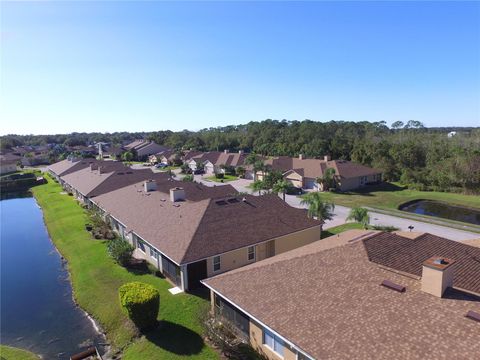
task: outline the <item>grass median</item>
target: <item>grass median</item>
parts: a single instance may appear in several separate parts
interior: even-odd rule
[[[46,184],[35,187],[32,191],[43,211],[44,217],[50,236],[60,253],[67,259],[75,298],[79,305],[96,319],[107,333],[108,340],[114,348],[123,350],[123,359],[175,359],[187,356],[200,359],[217,359],[218,355],[202,341],[198,312],[209,305],[205,299],[189,294],[171,295],[167,290],[173,286],[165,280],[150,274],[135,274],[118,265],[108,256],[105,241],[94,240],[85,229],[86,216],[83,210],[71,196],[60,194],[63,188],[51,181]],[[153,331],[139,335],[133,325],[120,308],[118,293],[118,287],[129,281],[141,281],[152,285],[160,291],[159,327]]]
[[[21,349],[3,345],[0,345],[0,359],[5,360],[40,360],[40,357],[26,350]]]

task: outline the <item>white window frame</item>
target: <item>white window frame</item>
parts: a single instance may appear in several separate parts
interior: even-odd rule
[[[273,333],[267,329],[263,329],[263,337],[262,342],[264,346],[265,346],[281,358],[284,358],[285,348],[285,342]],[[269,345],[266,340],[267,336],[271,338],[273,342],[272,345]],[[281,354],[278,349],[277,346],[281,346]]]
[[[250,261],[255,261],[256,259],[256,247],[254,246],[249,246],[247,249],[247,260]],[[253,258],[250,258],[250,254],[251,256],[253,253]],[[250,252],[251,249],[253,249],[253,252]]]
[[[159,255],[157,251],[152,247],[150,247],[150,257],[156,260],[158,260],[158,255]]]
[[[137,241],[137,249],[143,253],[146,254],[146,249],[145,247],[147,246],[146,243],[139,239]],[[142,247],[140,245],[144,246],[143,247],[143,250]]]
[[[217,272],[221,270],[221,258],[218,254],[218,256],[214,256],[212,260],[213,272]],[[217,265],[216,259],[218,259],[218,269],[216,269],[216,265]]]

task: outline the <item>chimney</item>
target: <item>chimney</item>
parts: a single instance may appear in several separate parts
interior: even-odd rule
[[[149,179],[144,182],[144,191],[147,192],[153,191],[157,190],[157,184],[155,180]]]
[[[305,159],[304,158],[304,155],[303,154],[299,154],[299,157],[297,157],[301,160]]]
[[[331,160],[331,156],[329,155],[325,155],[324,157],[324,161],[330,161]]]
[[[224,151],[225,154],[228,154],[229,152],[226,148]]]
[[[98,164],[91,163],[90,166],[90,170],[93,171],[98,169]]]
[[[175,188],[170,189],[170,200],[173,202],[184,201],[185,199],[185,191],[183,188],[179,187],[175,187]]]
[[[453,260],[441,257],[431,257],[422,264],[422,277],[421,281],[422,291],[423,291],[438,297],[442,297],[446,289],[453,286],[454,267],[450,266],[456,262]]]

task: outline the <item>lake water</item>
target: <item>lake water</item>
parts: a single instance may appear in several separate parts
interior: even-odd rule
[[[92,323],[81,309],[75,306],[72,297],[72,290],[65,264],[51,242],[43,221],[42,212],[33,197],[25,197],[0,201],[1,221],[1,303],[1,343],[30,350],[46,359],[69,359],[69,356],[79,352],[90,346],[105,342],[104,338],[96,332]]]
[[[480,210],[446,204],[446,203],[428,200],[420,200],[400,207],[401,210],[409,212],[437,217],[473,224],[480,225]]]

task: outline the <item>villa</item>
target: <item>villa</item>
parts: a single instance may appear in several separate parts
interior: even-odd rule
[[[238,335],[269,359],[425,359],[432,358],[475,359],[480,353],[480,249],[429,234],[395,234],[367,231],[350,231],[202,281],[211,291],[211,309],[220,321],[227,321],[235,325]]]

